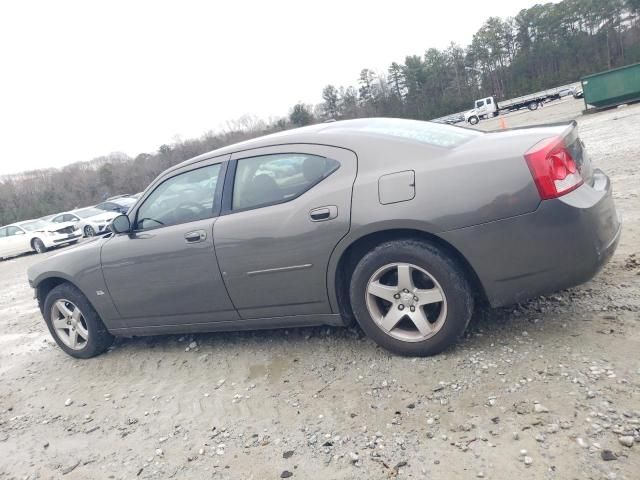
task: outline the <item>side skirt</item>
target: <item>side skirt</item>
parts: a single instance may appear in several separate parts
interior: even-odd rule
[[[338,314],[318,314],[316,315],[302,315],[256,319],[198,323],[172,324],[152,326],[119,328],[109,330],[111,334],[119,336],[145,336],[167,334],[202,333],[207,332],[253,330],[302,327],[323,325],[340,326],[346,326],[345,320]]]

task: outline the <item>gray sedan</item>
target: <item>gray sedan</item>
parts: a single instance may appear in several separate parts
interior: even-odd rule
[[[394,352],[406,355],[432,355],[448,347],[464,332],[476,305],[502,306],[587,281],[607,262],[617,246],[621,226],[613,203],[609,178],[591,164],[574,123],[485,133],[442,124],[396,119],[361,119],[316,125],[266,136],[201,155],[167,170],[150,185],[129,212],[114,219],[111,234],[50,257],[29,269],[28,275],[49,330],[60,347],[71,356],[86,358],[104,352],[117,334],[124,336],[358,323],[375,342]]]

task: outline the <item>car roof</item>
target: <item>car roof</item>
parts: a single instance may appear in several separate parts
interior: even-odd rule
[[[82,211],[88,209],[95,208],[98,210],[95,206],[90,206],[86,207],[78,208],[75,209],[62,212],[59,213],[54,216],[55,217],[62,215],[69,214],[75,214],[80,211]]]
[[[180,163],[170,168],[165,172],[170,172],[197,162],[215,157],[262,147],[290,144],[322,144],[345,148],[355,151],[364,145],[375,141],[413,144],[420,143],[428,147],[428,144],[415,139],[401,138],[385,132],[385,129],[395,128],[399,129],[429,124],[435,128],[447,128],[454,132],[463,130],[469,132],[472,136],[485,134],[483,132],[462,127],[432,122],[393,118],[363,118],[350,120],[332,121],[278,132],[248,140],[205,153]]]
[[[124,197],[120,197],[109,200],[107,200],[101,203],[113,203],[124,206],[133,205],[137,200],[128,196]]]
[[[81,208],[78,208],[64,212],[62,213],[74,213],[85,210],[95,208],[97,207],[94,205],[90,206],[84,207]]]

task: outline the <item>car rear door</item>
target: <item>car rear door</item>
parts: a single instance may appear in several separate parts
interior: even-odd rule
[[[110,294],[126,325],[130,328],[159,326],[163,327],[237,320],[238,316],[225,289],[214,252],[213,227],[220,209],[220,201],[226,157],[183,168],[160,180],[150,189],[136,209],[129,214],[133,229],[131,233],[115,235],[106,241],[102,248],[101,257],[104,276]]]
[[[267,147],[233,154],[224,191],[222,214],[214,226],[214,237],[216,252],[227,290],[242,319],[278,317],[294,315],[331,313],[327,292],[327,267],[330,255],[339,240],[348,233],[350,226],[351,196],[357,168],[357,157],[352,151],[334,147],[314,145],[285,145],[274,147]]]

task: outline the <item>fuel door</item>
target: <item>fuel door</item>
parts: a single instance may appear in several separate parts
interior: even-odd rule
[[[408,170],[384,175],[379,178],[378,186],[379,202],[384,205],[412,200],[415,196],[415,172],[412,170]]]

